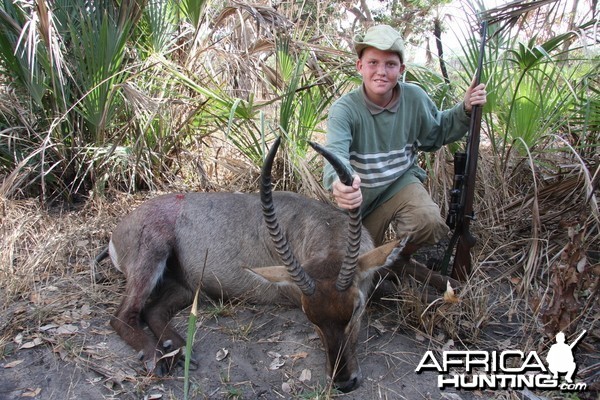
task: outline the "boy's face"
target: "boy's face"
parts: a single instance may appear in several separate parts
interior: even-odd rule
[[[401,62],[399,55],[395,52],[383,51],[372,47],[368,47],[363,50],[362,55],[357,61],[356,67],[362,77],[367,96],[373,101],[387,97],[396,85],[400,75],[404,70],[405,66]]]

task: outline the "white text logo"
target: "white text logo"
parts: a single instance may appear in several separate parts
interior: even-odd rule
[[[438,378],[438,388],[472,389],[559,389],[565,391],[578,391],[585,390],[587,386],[585,382],[575,382],[573,378],[576,370],[576,365],[572,351],[575,346],[585,334],[585,330],[570,344],[566,344],[564,332],[559,332],[556,336],[556,343],[551,346],[546,357],[547,365],[541,360],[536,351],[525,353],[519,350],[489,351],[462,351],[458,350],[444,351],[440,359],[436,358],[434,351],[427,351],[414,372],[436,371],[440,374]],[[560,382],[563,374],[565,380]]]

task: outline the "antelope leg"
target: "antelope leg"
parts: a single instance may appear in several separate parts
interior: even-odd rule
[[[428,268],[427,266],[411,258],[412,259],[398,259],[387,271],[395,275],[399,278],[404,274],[410,275],[423,284],[427,284],[443,292],[447,287],[448,281],[452,287],[456,289],[460,286],[460,282],[450,277],[441,274]]]

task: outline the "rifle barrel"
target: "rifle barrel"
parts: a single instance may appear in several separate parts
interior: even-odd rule
[[[462,281],[466,280],[470,274],[472,269],[472,264],[470,250],[476,243],[475,237],[471,234],[469,226],[471,221],[474,217],[473,207],[478,154],[480,139],[480,133],[482,114],[482,107],[477,105],[472,106],[470,123],[465,151],[466,155],[462,188],[460,190],[460,205],[457,215],[452,220],[455,224],[455,235],[459,234],[451,276],[456,279]],[[481,40],[479,48],[478,64],[474,79],[475,86],[479,84],[481,79],[484,58],[487,29],[487,22],[482,20],[481,29]]]
[[[569,346],[572,350],[576,344],[580,341],[587,332],[587,330],[583,330],[583,331]]]

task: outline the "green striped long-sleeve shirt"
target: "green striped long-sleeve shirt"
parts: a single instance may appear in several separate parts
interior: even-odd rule
[[[433,151],[464,136],[468,130],[470,119],[466,114],[461,103],[445,111],[439,111],[426,92],[416,85],[407,83],[397,83],[398,99],[390,108],[381,108],[368,101],[362,86],[343,96],[332,105],[329,112],[326,147],[339,157],[353,173],[360,176],[363,199],[362,212],[363,218],[394,195],[407,184],[426,180],[426,172],[417,165],[417,150]],[[332,167],[326,162],[324,173],[324,186],[330,190],[337,177]]]

